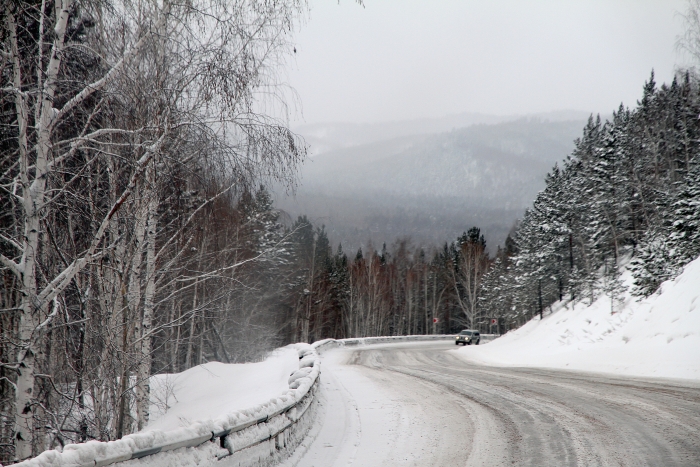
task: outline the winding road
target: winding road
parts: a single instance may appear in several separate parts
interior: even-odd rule
[[[690,381],[626,378],[597,374],[527,368],[505,368],[469,364],[450,351],[456,347],[451,342],[422,342],[335,349],[324,353],[317,421],[300,447],[283,467],[380,466],[681,466],[700,466],[700,383]]]

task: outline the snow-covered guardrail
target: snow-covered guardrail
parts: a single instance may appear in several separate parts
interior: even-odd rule
[[[182,448],[202,446],[207,443],[216,449],[216,457],[221,458],[274,440],[274,445],[270,444],[270,451],[287,448],[290,433],[313,403],[320,375],[320,359],[314,347],[307,344],[295,344],[299,357],[299,368],[289,378],[289,390],[266,403],[250,409],[231,413],[217,419],[198,422],[183,428],[166,431],[154,430],[132,434],[115,441],[105,442],[93,441],[65,446],[62,451],[54,450],[46,451],[34,458],[14,465],[25,467],[100,467],[153,455]],[[169,461],[155,463],[156,465],[172,465]],[[303,435],[292,437],[299,441]]]
[[[453,340],[454,334],[353,338],[336,340],[327,339],[310,344],[295,344],[299,359],[299,367],[288,378],[289,389],[278,397],[250,409],[233,412],[216,419],[201,421],[179,429],[165,431],[153,430],[132,434],[115,441],[105,442],[93,441],[65,446],[62,451],[56,450],[45,451],[38,456],[15,465],[19,467],[98,467],[121,463],[127,466],[131,461],[183,448],[197,448],[207,451],[206,455],[219,459],[242,452],[269,442],[269,446],[263,447],[240,462],[251,464],[284,449],[294,449],[305,434],[304,430],[294,431],[295,427],[312,405],[318,387],[320,371],[320,353],[333,348],[404,342]],[[153,466],[182,464],[182,458],[178,463],[172,458],[154,459]],[[489,336],[482,335],[482,339],[487,340]]]
[[[405,342],[430,341],[454,341],[456,334],[440,334],[438,335],[420,335],[398,336],[367,337],[361,338],[331,339],[325,339],[311,344],[320,354],[325,351],[333,348],[344,347],[348,347]],[[489,342],[500,336],[493,334],[481,334],[481,342]]]
[[[326,339],[315,342],[312,346],[320,353],[326,350],[339,347],[347,347],[404,342],[431,341],[437,341],[454,340],[456,334],[440,334],[438,335],[420,335],[398,336],[365,337],[363,338],[331,339]],[[486,335],[482,334],[482,340],[486,341],[494,339],[494,335]]]

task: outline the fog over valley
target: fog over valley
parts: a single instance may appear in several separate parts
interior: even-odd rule
[[[299,105],[290,109],[291,128],[306,140],[311,156],[300,169],[296,193],[289,197],[282,189],[275,193],[275,206],[288,215],[287,222],[305,214],[317,226],[324,224],[335,249],[340,241],[348,252],[370,242],[377,249],[409,236],[415,245],[440,246],[475,225],[481,228],[492,252],[545,185],[545,175],[571,152],[590,114],[600,114],[604,122],[621,103],[632,107],[641,96],[643,83],[654,68],[658,82],[671,82],[676,69],[686,57],[672,51],[682,27],[685,0],[647,1],[522,2],[517,0],[428,2],[417,0],[370,2],[328,2],[310,1],[310,21],[295,37],[294,59],[288,71],[289,83],[299,95]]]
[[[480,226],[491,249],[503,243],[510,229],[544,186],[545,176],[555,163],[567,158],[589,115],[584,112],[562,111],[522,117],[504,117],[475,114],[462,114],[443,118],[372,124],[318,124],[303,126],[297,130],[307,141],[313,156],[303,165],[296,193],[288,196],[281,190],[277,191],[276,206],[294,219],[304,214],[317,225],[325,225],[332,244],[353,252],[370,244],[379,250],[384,242],[390,245],[396,238],[410,238],[415,245],[430,247],[452,240],[472,226]]]

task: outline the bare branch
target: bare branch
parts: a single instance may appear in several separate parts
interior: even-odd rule
[[[88,85],[65,104],[58,112],[55,116],[51,126],[54,126],[69,112],[83,102],[95,92],[101,89],[117,76],[117,75],[130,60],[139,54],[142,48],[147,44],[147,40],[154,35],[156,31],[163,27],[170,13],[171,3],[166,1],[164,4],[164,8],[155,26],[141,37],[132,48],[123,55],[119,60],[103,77]]]
[[[5,256],[4,254],[0,253],[0,261],[3,265],[9,269],[20,279],[21,279],[23,275],[23,271],[22,267],[10,259]]]
[[[138,180],[142,176],[146,166],[156,152],[159,152],[168,132],[164,132],[157,142],[140,158],[136,165],[136,169],[133,174],[127,187],[122,193],[119,199],[114,203],[109,211],[102,221],[87,251],[80,257],[75,260],[52,280],[38,295],[37,301],[42,304],[46,303],[51,300],[59,293],[63,291],[73,278],[77,274],[83,269],[92,258],[97,247],[102,241],[107,228],[112,218],[132,194]]]

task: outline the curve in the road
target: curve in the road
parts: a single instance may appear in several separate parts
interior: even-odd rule
[[[700,384],[692,382],[623,378],[594,374],[526,368],[499,368],[469,364],[448,351],[450,344],[416,343],[333,350],[324,356],[322,402],[318,424],[298,454],[287,462],[286,466],[309,467],[357,465],[367,467],[455,465],[479,466],[700,466]]]

